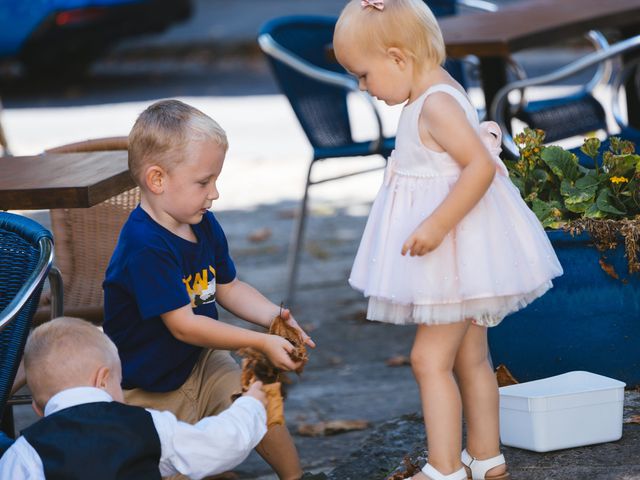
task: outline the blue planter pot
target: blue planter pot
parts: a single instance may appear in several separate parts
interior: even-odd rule
[[[631,386],[640,385],[640,274],[629,275],[623,248],[620,244],[617,249],[606,253],[607,261],[625,281],[615,279],[602,270],[599,264],[600,255],[586,234],[574,237],[562,231],[549,231],[548,234],[564,270],[564,275],[556,279],[551,290],[524,309],[509,316],[497,327],[489,330],[489,341],[494,365],[505,364],[518,381],[528,381],[576,370],[585,370],[620,380]]]

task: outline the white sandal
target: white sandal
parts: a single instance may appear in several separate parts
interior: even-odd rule
[[[467,480],[467,475],[464,467],[459,470],[448,475],[444,475],[434,468],[434,467],[427,463],[420,471],[425,475],[431,480]]]
[[[461,455],[461,460],[464,466],[468,468],[471,474],[467,479],[478,480],[507,480],[511,478],[508,472],[499,475],[486,477],[486,473],[493,468],[506,463],[503,453],[485,460],[480,460],[471,456],[465,448]]]

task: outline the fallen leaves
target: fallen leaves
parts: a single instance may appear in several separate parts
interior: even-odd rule
[[[403,480],[408,479],[417,474],[420,470],[419,465],[415,462],[407,455],[403,458],[402,462],[404,469],[400,471],[394,473],[386,478],[385,480]]]
[[[519,383],[508,369],[504,364],[500,364],[496,369],[496,375],[498,386],[501,387],[515,384]]]
[[[334,435],[351,431],[362,430],[366,429],[370,427],[370,422],[363,420],[334,420],[330,421],[323,421],[316,423],[305,423],[298,426],[298,434],[302,436],[327,436]]]
[[[398,355],[391,357],[386,360],[386,365],[392,367],[406,366],[410,366],[411,362],[409,357],[405,355]]]
[[[255,380],[263,382],[263,390],[267,397],[267,426],[280,425],[285,424],[282,389],[282,382],[289,383],[283,371],[275,367],[263,353],[253,348],[238,349],[238,354],[243,357],[241,379],[242,390],[244,393]],[[301,333],[285,321],[281,316],[277,316],[271,323],[269,334],[278,335],[286,339],[295,347],[289,354],[294,362],[301,362],[300,366],[296,369],[296,373],[301,374],[308,360],[308,355]]]
[[[265,228],[260,228],[253,231],[249,233],[247,237],[250,242],[257,243],[263,242],[269,239],[272,235],[271,229],[264,227]]]
[[[619,279],[619,276],[615,270],[614,266],[605,262],[605,260],[601,257],[599,260],[600,267],[601,267],[603,271],[616,280]]]
[[[626,424],[640,424],[640,415],[633,415],[623,421]]]

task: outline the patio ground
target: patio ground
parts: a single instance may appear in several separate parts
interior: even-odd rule
[[[286,406],[288,421],[306,470],[325,473],[334,480],[364,479],[379,480],[400,464],[403,456],[420,450],[424,433],[418,412],[420,408],[416,386],[408,366],[390,367],[385,364],[390,357],[409,354],[414,328],[365,322],[362,318],[367,305],[361,295],[349,288],[346,281],[366,215],[383,174],[378,172],[315,187],[311,194],[311,214],[302,261],[299,293],[292,312],[318,343],[304,374],[292,384]],[[284,295],[286,251],[297,201],[301,195],[310,149],[284,98],[279,95],[248,95],[231,97],[218,94],[192,96],[187,91],[179,97],[212,115],[229,133],[231,147],[220,184],[222,197],[213,207],[227,233],[240,276],[277,303]],[[623,438],[617,442],[544,454],[505,448],[514,479],[640,479],[640,394],[631,390],[627,392]],[[7,108],[2,118],[16,154],[31,154],[54,145],[94,136],[126,134],[138,112],[151,102],[143,101],[120,102],[98,106]],[[190,29],[166,34],[174,44],[196,28],[207,30],[203,17],[214,18],[218,26],[229,10],[249,12],[248,24],[255,28],[265,16],[288,13],[288,9],[318,9],[309,13],[337,13],[342,2],[337,0],[297,2],[283,0],[268,3],[279,6],[278,12],[261,7],[268,2],[242,0],[235,2],[198,0],[199,13]],[[297,434],[302,425],[322,421],[355,419],[371,422],[368,429],[331,436],[308,437]],[[240,479],[271,480],[275,478],[260,457],[254,454],[235,471]],[[151,42],[123,45],[112,61],[153,51]],[[320,173],[330,174],[373,161],[369,159],[352,162],[328,162],[319,168]],[[241,67],[255,75],[269,75],[261,63],[251,59]],[[18,427],[36,420],[28,407],[19,407]],[[385,124],[391,132],[399,110],[389,109],[384,114]],[[47,225],[47,212],[26,212]],[[213,37],[224,39],[233,34],[211,31]],[[363,125],[358,134],[365,135],[369,126]],[[531,65],[537,65],[541,58],[533,56]],[[246,39],[253,31],[244,30]]]

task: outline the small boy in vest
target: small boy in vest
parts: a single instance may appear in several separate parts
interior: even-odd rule
[[[219,415],[204,418],[194,425],[178,421],[172,413],[124,405],[121,384],[121,365],[116,347],[106,335],[93,325],[80,319],[62,317],[37,327],[28,338],[24,355],[27,382],[33,396],[33,409],[43,418],[21,432],[21,436],[0,459],[0,478],[15,479],[40,479],[143,480],[178,474],[197,479],[229,470],[241,463],[261,440],[266,432],[265,396],[258,381],[246,393]]]

